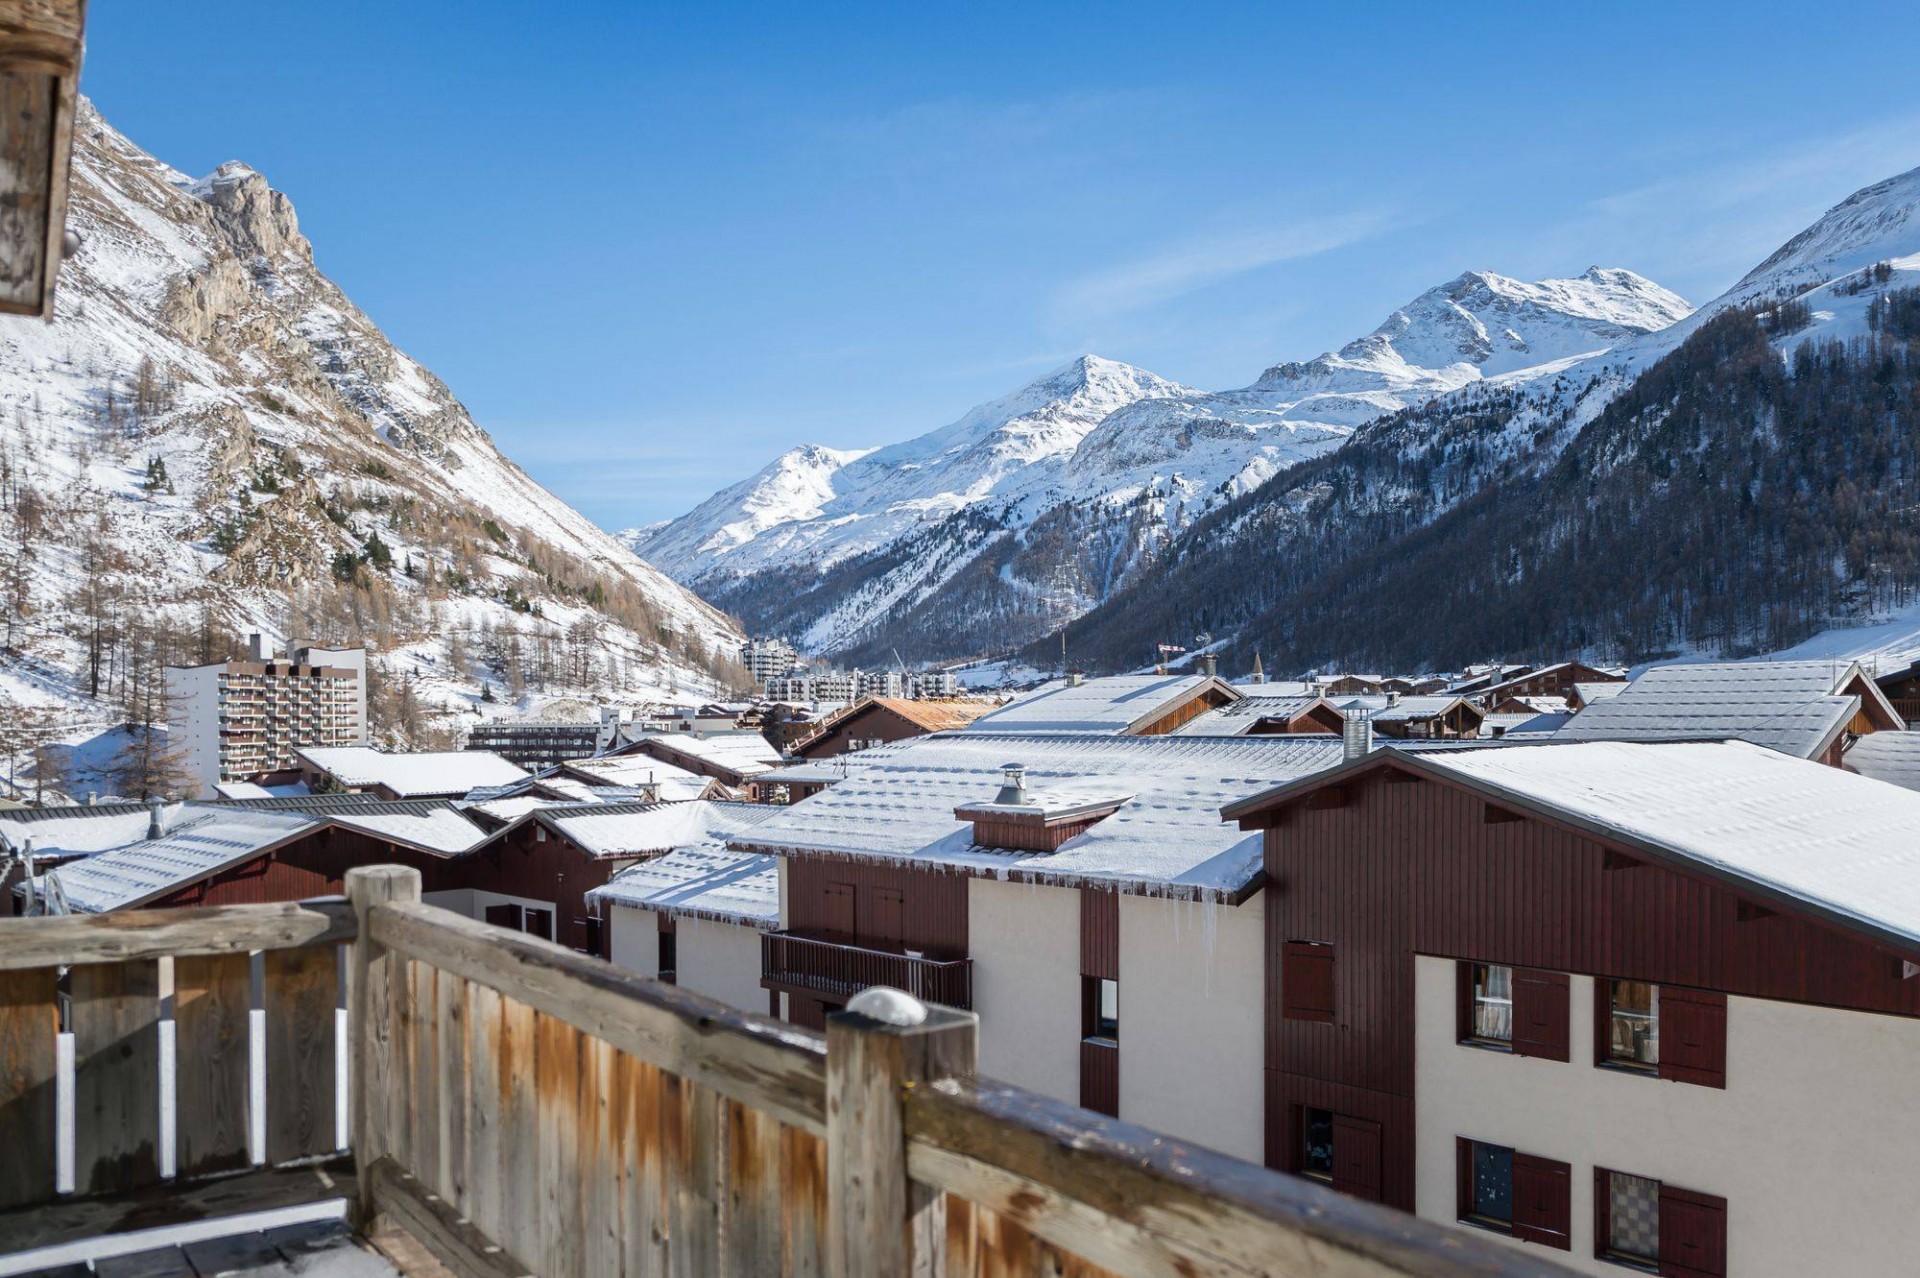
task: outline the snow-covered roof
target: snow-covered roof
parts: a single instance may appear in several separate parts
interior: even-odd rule
[[[230,800],[253,799],[263,799],[275,797],[266,787],[250,781],[228,781],[215,784],[213,788],[217,797]]]
[[[1669,743],[1596,742],[1534,745],[1413,756],[1415,764],[1572,817],[1602,833],[1616,835],[1804,905],[1816,913],[1860,924],[1910,949],[1920,945],[1920,794],[1740,741]]]
[[[528,777],[528,772],[498,755],[485,751],[452,751],[389,753],[366,747],[306,747],[295,753],[345,786],[363,787],[382,786],[400,797],[462,795],[477,787],[501,785]]]
[[[384,810],[332,813],[328,818],[336,825],[438,854],[457,855],[470,851],[486,840],[487,832],[450,805],[438,804],[389,803]]]
[[[1621,681],[1607,681],[1605,682],[1575,682],[1574,687],[1576,698],[1584,706],[1589,706],[1597,702],[1615,697],[1631,685]]]
[[[187,806],[159,840],[141,837],[54,870],[70,906],[77,912],[98,913],[136,906],[190,884],[319,826],[319,822],[303,814],[254,809],[228,803]]]
[[[758,732],[740,731],[711,734],[679,733],[647,734],[637,739],[625,749],[630,751],[647,744],[670,753],[735,772],[751,778],[780,765],[782,757],[767,739]]]
[[[1239,690],[1213,676],[1197,675],[1124,675],[1050,684],[974,720],[966,730],[980,732],[1055,733],[1125,733],[1158,717],[1210,687],[1223,692],[1229,700],[1240,697]]]
[[[1844,767],[1862,776],[1910,790],[1920,791],[1920,731],[1899,732],[1883,731],[1862,735],[1847,750],[1844,757]]]
[[[1336,738],[1303,736],[1223,737],[1131,737],[1108,734],[993,734],[969,730],[907,741],[882,757],[867,757],[847,778],[798,804],[783,808],[756,829],[731,841],[734,849],[802,854],[818,852],[939,867],[959,872],[1175,896],[1238,901],[1258,881],[1260,842],[1219,822],[1221,804],[1338,763],[1342,747]],[[972,823],[956,818],[954,809],[993,801],[1008,763],[1024,765],[1026,783],[1037,795],[1133,796],[1113,813],[1049,853],[978,846]]]
[[[1369,715],[1374,722],[1412,722],[1440,717],[1458,706],[1464,706],[1477,716],[1483,713],[1479,707],[1461,697],[1444,695],[1405,696],[1390,700]]]
[[[1570,721],[1571,715],[1563,710],[1537,713],[1488,714],[1481,720],[1478,731],[1481,738],[1504,738],[1546,736],[1554,733]]]
[[[81,854],[98,852],[144,838],[150,823],[150,812],[146,805],[135,803],[9,809],[0,813],[0,844],[18,851],[30,840],[37,854]],[[162,829],[171,829],[187,806],[175,803],[162,809]]]
[[[1170,735],[1191,736],[1236,736],[1246,734],[1264,720],[1291,720],[1324,700],[1317,694],[1289,695],[1271,695],[1255,691],[1249,692],[1239,700],[1208,710],[1174,729]]]
[[[1872,687],[1852,663],[1824,661],[1677,664],[1649,669],[1618,694],[1582,709],[1557,735],[1571,741],[1739,739],[1803,758],[1810,758],[1828,748],[1859,708],[1859,696],[1839,693],[1843,687]]]
[[[550,827],[593,856],[613,858],[662,853],[669,850],[703,844],[717,848],[736,835],[747,833],[786,809],[763,804],[697,800],[686,802],[544,809],[530,817]]]
[[[706,791],[711,779],[650,755],[635,754],[596,757],[569,761],[558,766],[554,771],[562,776],[572,776],[585,782],[587,786],[614,786],[634,788],[650,784],[657,785],[661,800],[672,801],[698,798]],[[550,779],[543,776],[543,784]],[[555,777],[551,783],[559,784]]]
[[[676,915],[686,915],[766,928],[779,926],[779,858],[769,854],[733,852],[721,848],[698,846],[678,849],[665,856],[621,870],[608,883],[589,892],[586,899],[595,905],[616,904]]]

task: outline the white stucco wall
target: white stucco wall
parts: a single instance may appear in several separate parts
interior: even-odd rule
[[[1119,1115],[1122,1119],[1258,1163],[1263,1158],[1263,893],[1239,907],[1213,906],[1137,896],[1120,897],[1119,1059]]]
[[[1079,965],[1079,894],[1073,890],[974,878],[969,880],[968,923],[975,1005],[980,1018],[979,1066],[982,1074],[1072,1103],[1079,1103],[1080,970]]]
[[[713,920],[683,917],[677,920],[677,985],[721,1001],[740,1010],[766,1015],[769,1005],[767,992],[760,986],[761,966],[761,932],[756,928]]]
[[[1594,1259],[1593,1170],[1596,1166],[1657,1178],[1681,1188],[1722,1196],[1728,1201],[1728,1274],[1748,1278],[1814,1274],[1889,1275],[1913,1273],[1920,1250],[1920,1213],[1912,1208],[1920,1171],[1920,1102],[1914,1098],[1914,1062],[1920,1059],[1920,1021],[1732,996],[1728,999],[1726,1090],[1669,1082],[1593,1067],[1593,979],[1575,975],[1571,981],[1571,1061],[1560,1064],[1457,1045],[1455,968],[1451,959],[1416,959],[1416,1199],[1418,1214],[1447,1222],[1456,1216],[1455,1137],[1485,1140],[1572,1164],[1572,1253],[1544,1253],[1585,1272],[1617,1278],[1620,1267]]]
[[[657,915],[653,912],[615,904],[607,907],[605,917],[609,932],[609,957],[615,965],[650,979],[658,977],[658,942]]]

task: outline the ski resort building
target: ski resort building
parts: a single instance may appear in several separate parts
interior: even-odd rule
[[[251,636],[249,659],[167,669],[166,677],[171,743],[178,747],[196,796],[208,795],[222,782],[290,779],[297,767],[296,753],[301,747],[362,746],[367,741],[365,649],[327,649],[311,645],[297,646],[282,658],[272,655],[262,635]]]
[[[1169,733],[1211,710],[1241,699],[1241,691],[1211,674],[1131,675],[1086,679],[1071,673],[1064,681],[1038,689],[974,720],[969,730],[996,733],[1046,733],[1148,736]]]
[[[798,758],[816,760],[929,734],[963,728],[994,707],[987,701],[930,701],[874,697],[862,701],[822,721],[812,734],[795,743],[790,753]]]

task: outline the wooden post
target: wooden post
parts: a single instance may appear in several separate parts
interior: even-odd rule
[[[939,1278],[943,1275],[946,1228],[943,1194],[910,1180],[903,1112],[905,1089],[929,1081],[974,1075],[977,1063],[977,1014],[927,1005],[922,1024],[890,1024],[852,1009],[827,1016],[827,1271],[834,1278]],[[894,990],[884,992],[911,1005],[915,1002]]]
[[[375,1212],[372,1168],[378,1159],[393,1152],[388,1120],[390,1090],[407,1082],[393,1070],[390,1008],[393,1000],[408,998],[406,963],[374,941],[370,924],[374,907],[395,903],[418,903],[423,888],[419,870],[397,866],[375,866],[350,869],[344,884],[358,924],[350,972],[348,1025],[351,1069],[349,1104],[357,1173],[357,1189],[354,1216],[356,1226],[364,1230],[371,1225]]]

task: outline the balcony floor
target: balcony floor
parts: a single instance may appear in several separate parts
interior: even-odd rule
[[[401,1272],[383,1256],[356,1243],[344,1221],[324,1221],[290,1226],[97,1259],[29,1272],[25,1278],[185,1278],[331,1278],[392,1278]]]

